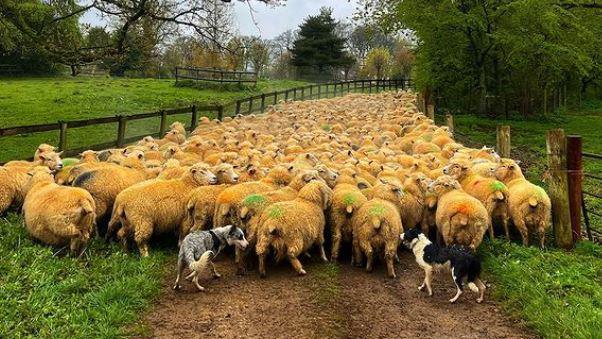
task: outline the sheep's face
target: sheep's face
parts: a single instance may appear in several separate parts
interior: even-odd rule
[[[469,169],[468,165],[463,163],[457,162],[452,162],[444,167],[443,169],[443,173],[452,177],[455,179],[458,179],[464,177],[467,173]]]
[[[209,184],[212,185],[216,184],[218,181],[217,177],[212,173],[206,165],[202,164],[197,164],[192,166],[189,170],[193,178],[198,184],[203,185]]]
[[[499,180],[505,183],[509,181],[514,179],[523,177],[522,172],[518,164],[511,160],[503,159],[501,164],[499,165],[495,171],[495,177]]]
[[[230,229],[227,235],[226,236],[226,240],[228,244],[228,245],[233,246],[232,245],[241,250],[245,250],[246,249],[248,245],[248,241],[246,239],[242,230],[236,226],[230,225]]]
[[[88,150],[81,153],[80,154],[80,161],[84,163],[87,162],[97,162],[100,160],[98,156],[98,152],[92,151],[93,150]]]
[[[337,178],[338,178],[338,173],[337,173],[326,166],[324,165],[319,165],[315,167],[318,173],[318,174],[331,188],[335,186]]]
[[[53,152],[49,152],[47,153],[43,153],[39,155],[39,157],[43,165],[47,167],[51,170],[54,171],[58,171],[62,169],[63,165],[62,161],[60,157],[62,153],[62,152],[57,153]]]
[[[442,175],[434,181],[429,185],[429,191],[434,193],[439,196],[447,192],[458,189],[462,189],[458,181],[452,177],[448,175]]]
[[[216,166],[213,171],[217,177],[219,182],[224,183],[230,184],[234,184],[238,183],[239,179],[239,175],[235,171],[233,166],[229,164],[221,164],[217,166]]]

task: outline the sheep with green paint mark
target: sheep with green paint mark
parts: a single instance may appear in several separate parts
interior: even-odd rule
[[[323,246],[325,221],[324,211],[331,205],[332,190],[323,182],[315,180],[306,185],[300,190],[298,195],[294,200],[275,203],[267,207],[262,213],[258,227],[257,234],[256,252],[259,258],[259,272],[261,277],[266,277],[265,261],[269,250],[273,247],[277,261],[287,257],[295,270],[300,275],[305,275],[306,273],[297,257],[316,245],[320,250],[320,256],[322,260],[327,261]]]
[[[328,217],[332,242],[331,251],[331,261],[336,262],[340,251],[341,245],[345,243],[351,243],[353,235],[351,220],[352,217],[367,200],[357,185],[357,175],[355,171],[350,169],[344,169],[341,173],[337,180],[337,184],[334,188],[333,193],[332,205],[328,212]]]
[[[383,252],[387,267],[388,276],[392,278],[396,276],[393,264],[399,241],[399,237],[403,230],[400,212],[402,207],[401,200],[403,197],[403,192],[401,187],[392,183],[385,183],[381,182],[372,188],[372,199],[363,204],[352,218],[353,242],[353,250],[352,265],[360,265],[364,254],[367,260],[366,267],[366,272],[371,272],[373,268],[374,255]]]

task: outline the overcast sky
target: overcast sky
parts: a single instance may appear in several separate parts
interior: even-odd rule
[[[337,20],[348,19],[352,17],[357,5],[357,0],[287,0],[285,6],[275,7],[267,6],[257,2],[252,2],[253,14],[257,25],[254,24],[248,4],[243,2],[237,2],[234,6],[234,20],[242,35],[260,35],[264,38],[272,38],[289,29],[296,29],[308,15],[318,14],[320,7],[331,7],[333,10],[333,15]]]
[[[353,15],[357,4],[357,0],[287,0],[284,6],[273,7],[265,5],[257,1],[251,1],[253,12],[251,12],[246,2],[233,1],[234,5],[233,21],[238,30],[241,35],[247,35],[260,36],[263,38],[270,39],[289,29],[296,29],[308,15],[318,14],[320,8],[325,6],[333,8],[333,15],[337,20],[350,19]],[[95,25],[105,26],[106,24],[100,19],[96,13],[90,12],[84,15],[81,21]],[[257,24],[256,26],[253,20],[253,16]]]

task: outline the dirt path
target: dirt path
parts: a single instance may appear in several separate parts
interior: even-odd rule
[[[150,329],[149,337],[160,338],[408,338],[532,338],[533,336],[520,325],[509,320],[500,313],[495,303],[488,301],[478,306],[475,301],[476,295],[469,291],[462,296],[456,304],[452,305],[447,301],[454,295],[454,288],[447,274],[436,275],[434,282],[434,296],[429,299],[425,293],[416,290],[424,274],[416,266],[410,253],[402,253],[401,264],[397,266],[398,279],[387,279],[380,264],[372,275],[346,264],[338,265],[306,262],[307,277],[297,277],[287,263],[269,267],[267,280],[260,279],[254,271],[245,276],[236,276],[233,263],[224,257],[217,264],[222,276],[221,280],[204,280],[203,284],[209,291],[198,294],[187,281],[180,292],[170,290],[171,278],[165,282],[165,291],[151,313],[146,316],[145,323]]]

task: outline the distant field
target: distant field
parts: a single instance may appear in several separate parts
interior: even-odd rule
[[[269,92],[303,85],[305,83],[292,81],[260,81],[256,88],[237,91],[225,91],[184,87],[176,87],[173,80],[150,79],[102,78],[24,78],[22,79],[0,79],[0,128],[25,125],[51,123],[61,120],[75,120],[155,111],[165,108],[183,107],[195,103],[203,105],[222,104],[264,92]],[[30,157],[36,145],[43,142],[56,144],[58,139],[58,131],[0,139],[0,162],[16,159]],[[116,135],[116,123],[75,129],[68,132],[68,147],[72,148],[114,140]],[[157,132],[159,123],[157,117],[129,123],[126,136]],[[180,120],[189,123],[190,114],[171,116],[169,121]]]

